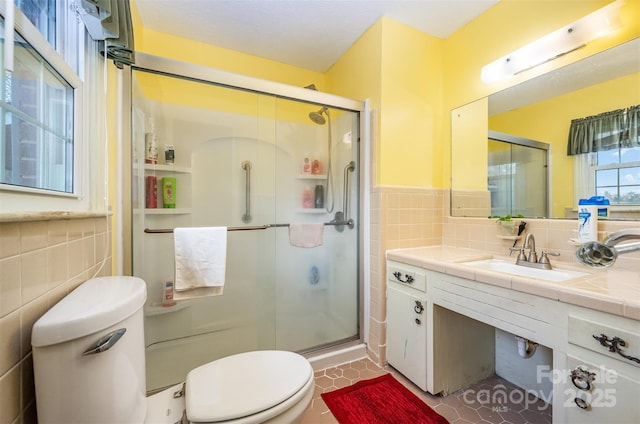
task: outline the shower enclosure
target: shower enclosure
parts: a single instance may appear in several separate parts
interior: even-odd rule
[[[488,187],[491,197],[491,216],[516,215],[522,215],[528,217],[549,217],[549,178],[548,174],[549,152],[549,144],[493,131],[489,131],[488,146]]]
[[[360,138],[363,103],[305,89],[232,75],[201,67],[139,54],[125,86],[131,97],[131,273],[147,281],[148,297],[145,307],[145,335],[148,391],[182,381],[190,369],[218,358],[248,350],[277,349],[307,352],[360,339],[362,276],[360,188],[362,180]],[[204,227],[227,226],[226,278],[222,294],[170,302],[165,297],[167,283],[174,279],[173,229],[179,227]],[[289,224],[324,223],[320,247],[299,247],[290,240]],[[162,199],[169,189],[174,199]]]

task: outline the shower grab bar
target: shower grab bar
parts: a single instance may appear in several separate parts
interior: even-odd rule
[[[251,221],[250,206],[250,182],[251,166],[251,162],[247,161],[243,161],[241,165],[242,169],[245,170],[246,175],[245,176],[245,212],[242,217],[243,222],[247,223]]]
[[[266,225],[254,226],[232,227],[227,227],[227,231],[240,231],[263,230],[278,227],[289,227],[290,224],[264,224]],[[347,226],[353,229],[354,223],[353,219],[350,219],[346,221],[337,221],[325,222],[324,225],[338,226],[340,225]],[[173,233],[173,229],[153,229],[145,228],[143,232],[150,234]]]
[[[343,197],[343,207],[344,217],[348,223],[351,220],[349,217],[350,189],[349,184],[350,181],[349,176],[349,172],[353,172],[355,169],[355,161],[350,161],[345,167],[344,171],[344,175],[343,190],[344,190]]]

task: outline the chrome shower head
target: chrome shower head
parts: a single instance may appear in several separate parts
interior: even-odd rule
[[[326,123],[326,119],[324,118],[323,114],[327,114],[328,117],[328,110],[326,107],[322,107],[319,111],[316,111],[309,113],[309,118],[315,123],[319,125],[323,125]]]
[[[612,266],[619,254],[640,250],[640,242],[634,242],[617,245],[622,242],[635,239],[640,241],[640,229],[628,229],[612,233],[604,242],[588,242],[580,245],[576,252],[577,259],[582,263],[591,267],[602,268]]]

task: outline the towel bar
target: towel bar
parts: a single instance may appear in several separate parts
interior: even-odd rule
[[[232,227],[228,227],[226,231],[243,231],[260,230],[264,230],[269,228],[280,227],[289,227],[289,224],[265,224],[267,225],[254,226]],[[348,226],[352,228],[354,223],[352,218],[346,221],[333,221],[324,223],[324,225],[330,225],[335,226],[339,225]],[[145,228],[143,232],[150,234],[173,233],[173,229],[153,229]]]

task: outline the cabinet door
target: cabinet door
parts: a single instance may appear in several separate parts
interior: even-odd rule
[[[425,299],[390,286],[387,289],[387,362],[412,381],[422,389],[426,391],[426,303]]]
[[[563,405],[566,410],[566,422],[571,423],[590,424],[614,423],[619,424],[640,422],[640,382],[623,373],[618,362],[602,356],[602,362],[597,365],[568,354],[567,359],[568,374],[579,367],[590,373],[593,380],[588,385],[583,378],[574,378],[575,385],[570,374],[567,378],[567,382],[564,386]]]

